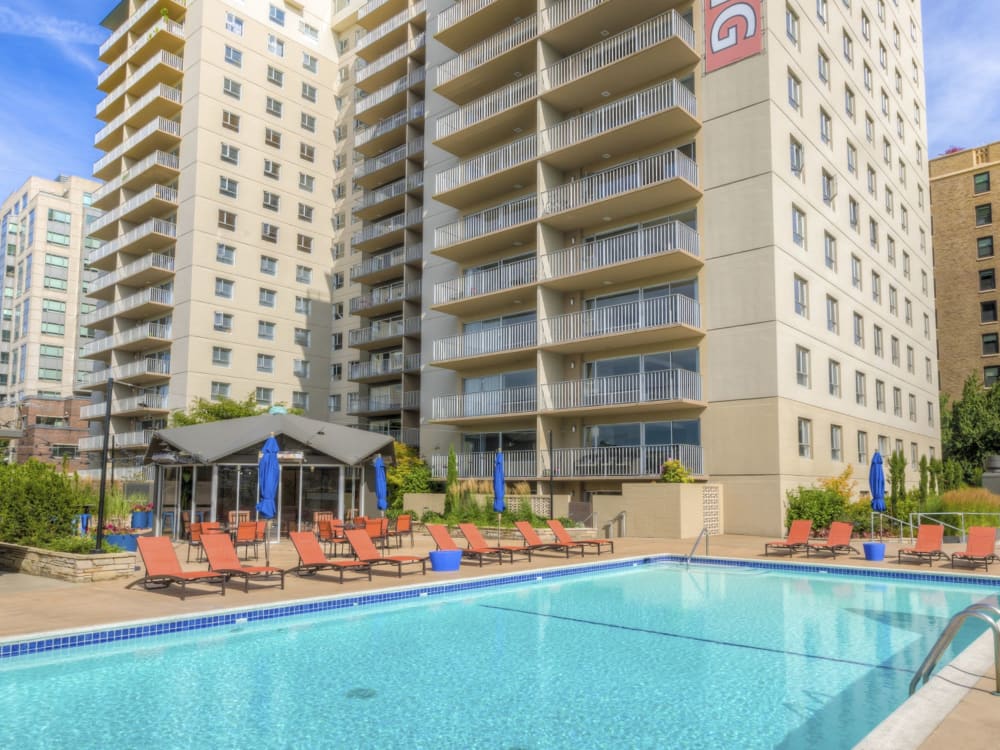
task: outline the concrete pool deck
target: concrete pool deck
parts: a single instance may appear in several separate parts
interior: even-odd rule
[[[140,587],[126,589],[125,584],[142,576],[138,570],[134,579],[85,584],[77,584],[0,570],[0,638],[10,638],[48,631],[91,627],[148,618],[187,616],[214,610],[248,606],[260,606],[289,600],[354,593],[411,584],[430,583],[580,563],[580,557],[546,552],[534,555],[531,564],[521,559],[510,565],[464,563],[457,573],[406,573],[399,579],[388,566],[377,571],[371,580],[348,573],[342,587],[333,574],[301,578],[287,575],[284,591],[269,583],[252,584],[247,595],[237,583],[227,588],[226,597],[219,596],[217,587],[192,585],[185,600],[181,601],[177,587],[147,592]],[[972,689],[957,692],[957,705],[935,727],[936,719],[919,731],[907,716],[897,717],[902,726],[913,727],[914,737],[903,731],[891,731],[869,747],[916,748],[923,750],[995,750],[1000,731],[1000,697],[992,695],[994,679],[992,665],[983,677],[966,677]],[[789,558],[794,562],[894,570],[965,574],[981,577],[984,572],[952,567],[945,561],[935,561],[931,566],[895,562],[898,542],[887,541],[886,561],[873,563],[857,556],[815,556],[807,559],[801,552]],[[787,560],[790,556],[781,554],[763,557],[763,544],[771,538],[731,535],[710,537],[710,556],[754,560]],[[688,554],[694,540],[666,540],[629,537],[615,540],[615,558],[660,554]],[[287,569],[298,563],[292,544],[285,541],[271,547],[271,564]],[[423,555],[435,547],[428,536],[417,533],[412,553]],[[205,563],[184,563],[188,545],[182,543],[175,545],[185,570],[205,570]],[[924,692],[939,682],[957,681],[958,675],[936,675]],[[965,549],[963,544],[944,545],[946,553]],[[609,560],[607,552],[599,557],[587,554],[586,561]],[[412,554],[405,541],[400,554]],[[992,572],[1000,576],[1000,563]],[[704,555],[704,544],[700,546],[697,554]]]

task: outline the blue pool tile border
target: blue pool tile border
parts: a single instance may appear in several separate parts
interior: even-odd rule
[[[209,629],[294,616],[391,603],[567,577],[600,571],[611,571],[647,565],[684,562],[688,559],[679,555],[661,554],[499,575],[470,579],[417,585],[368,593],[295,601],[283,605],[227,610],[219,613],[118,625],[84,632],[55,633],[33,638],[8,639],[0,642],[0,660],[89,646],[113,643],[175,633]],[[863,578],[969,586],[1000,591],[1000,578],[994,577],[889,570],[882,568],[865,568],[729,558],[695,557],[690,561],[697,566],[772,570],[797,573],[826,574],[838,577]]]

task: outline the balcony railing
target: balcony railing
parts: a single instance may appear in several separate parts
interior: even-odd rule
[[[540,279],[553,279],[593,270],[678,250],[686,251],[694,255],[699,255],[699,237],[695,230],[677,220],[647,227],[604,239],[569,247],[539,258]]]
[[[436,26],[435,33],[439,33],[452,26],[462,21],[491,4],[498,0],[462,0],[450,6],[438,14],[436,18]]]
[[[152,57],[122,83],[109,93],[98,103],[96,111],[98,115],[119,98],[130,88],[147,75],[155,68],[160,65],[165,65],[173,69],[178,73],[183,73],[183,58],[167,51],[163,50]]]
[[[135,42],[121,55],[114,60],[98,77],[97,84],[99,88],[103,82],[117,71],[136,54],[139,50],[150,42],[155,34],[162,30],[183,37],[184,25],[176,22],[166,17],[162,18],[156,22]]]
[[[369,64],[363,66],[356,72],[355,81],[360,83],[375,74],[387,68],[423,46],[425,42],[425,34],[422,32],[412,39],[402,44]]]
[[[168,410],[168,397],[164,395],[149,394],[125,399],[117,399],[112,401],[112,415],[128,411],[130,412],[143,410],[156,411]],[[79,411],[81,419],[103,418],[106,412],[106,404],[102,402],[84,407]]]
[[[403,320],[377,321],[370,326],[349,331],[349,346],[357,346],[384,339],[388,339],[418,333],[420,329],[420,318],[414,317]]]
[[[535,282],[537,273],[537,263],[534,257],[506,264],[496,268],[469,273],[459,278],[436,284],[434,288],[434,304],[442,304],[502,291]]]
[[[127,264],[111,272],[100,275],[90,282],[89,293],[97,292],[147,269],[156,268],[169,272],[174,270],[174,258],[160,253],[154,253]]]
[[[677,12],[672,10],[652,18],[565,58],[542,70],[540,74],[542,89],[551,90],[567,83],[584,77],[594,72],[663,42],[675,35],[694,48],[694,30]]]
[[[537,321],[529,321],[472,333],[438,339],[433,342],[433,361],[441,361],[513,351],[536,346],[537,340]]]
[[[100,143],[109,135],[142,110],[151,102],[159,98],[163,98],[180,105],[182,93],[180,89],[161,83],[149,91],[99,131],[96,135],[94,141],[95,146]]]
[[[161,166],[174,170],[179,170],[179,159],[177,155],[157,150],[121,172],[118,176],[103,185],[93,193],[93,203],[98,203],[111,192],[119,189],[128,180],[137,176],[153,166]]]
[[[360,115],[396,95],[404,92],[411,87],[425,80],[426,70],[423,66],[379,89],[371,94],[358,100],[355,106],[355,114]]]
[[[698,185],[698,169],[694,161],[679,151],[671,150],[614,166],[539,194],[541,216],[550,215],[577,208],[672,179],[683,178],[694,185]]]
[[[604,133],[676,107],[681,107],[691,115],[696,117],[696,100],[694,94],[674,78],[570,118],[542,131],[537,135],[543,152],[551,152],[576,144]]]
[[[401,352],[393,352],[388,357],[384,356],[364,362],[351,362],[349,379],[354,380],[389,374],[400,374],[405,371],[415,371],[420,369],[420,353],[405,355]]]
[[[464,129],[526,102],[536,96],[538,90],[536,74],[532,73],[462,106],[458,109],[438,119],[435,126],[436,139],[442,139]]]
[[[664,445],[595,447],[570,449],[556,449],[552,453],[551,475],[555,477],[639,477],[656,476],[661,473],[663,463],[669,460],[679,460],[690,474],[704,475],[702,446],[681,444]],[[541,457],[547,464],[548,454]]]
[[[99,57],[103,55],[129,32],[129,30],[155,6],[161,4],[160,0],[149,0],[138,7],[99,47]],[[188,0],[172,0],[175,4],[186,7]]]
[[[387,286],[375,288],[368,294],[353,298],[350,302],[350,311],[355,314],[373,307],[402,301],[419,295],[421,290],[421,282],[418,280],[405,283],[398,283]]]
[[[438,249],[516,226],[536,219],[538,215],[537,197],[533,194],[465,216],[457,222],[439,227],[435,229],[435,248]]]
[[[688,325],[696,328],[700,327],[700,307],[698,301],[679,294],[669,295],[587,310],[548,318],[541,321],[541,344],[555,344],[671,325]]]
[[[538,476],[537,454],[535,450],[509,450],[503,452],[504,459],[505,479],[534,478]],[[460,478],[484,478],[493,476],[496,452],[482,452],[480,453],[464,453],[456,454],[458,474]],[[431,460],[432,475],[436,478],[446,477],[449,455],[432,455]]]
[[[155,218],[147,221],[137,227],[96,249],[87,256],[88,263],[92,264],[115,253],[120,249],[150,234],[158,234],[176,238],[176,224],[163,219]]]
[[[425,174],[421,171],[374,190],[364,192],[363,199],[353,208],[355,212],[374,206],[422,186]]]
[[[105,213],[93,221],[87,229],[92,233],[96,233],[151,200],[158,200],[170,203],[176,204],[178,193],[176,189],[160,185],[152,185],[110,211]]]
[[[135,448],[149,445],[156,430],[142,430],[133,432],[117,433],[113,434],[115,449]],[[104,435],[92,437],[84,438],[79,441],[78,447],[81,452],[90,451],[102,450],[104,445]]]
[[[89,342],[81,348],[81,355],[85,357],[92,356],[148,338],[162,339],[169,340],[172,328],[168,325],[153,323],[142,323],[136,327],[120,333]]]
[[[101,305],[91,312],[81,316],[81,325],[90,326],[98,322],[121,314],[137,307],[149,304],[169,305],[173,304],[172,290],[151,287],[107,305]]]
[[[82,387],[87,387],[105,383],[110,378],[117,380],[127,380],[142,375],[161,375],[165,377],[170,374],[169,361],[152,358],[144,358],[138,361],[119,366],[90,373],[76,382]]]
[[[355,233],[352,237],[352,243],[357,245],[423,222],[423,209],[419,207],[406,212],[396,215],[384,220],[365,226],[361,232]]]
[[[354,168],[354,179],[362,178],[423,151],[425,139],[421,136],[411,139],[407,143],[371,158],[366,158]]]
[[[360,7],[357,12],[357,16],[359,20],[365,17],[387,3],[390,0],[370,0]]]
[[[523,386],[508,389],[453,395],[433,398],[432,419],[448,419],[493,416],[535,412],[537,408],[537,386]]]
[[[357,43],[356,49],[360,50],[368,46],[377,41],[395,29],[401,26],[425,11],[425,4],[422,0],[394,16],[360,38]]]
[[[537,138],[534,133],[464,161],[454,167],[438,173],[435,178],[435,193],[440,194],[532,160],[537,157]]]
[[[562,0],[545,8],[540,12],[539,31],[547,31],[557,27],[578,16],[611,0]]]
[[[402,265],[406,262],[418,261],[422,255],[422,242],[405,248],[398,248],[390,252],[372,257],[352,267],[350,275],[352,281],[374,273]]]
[[[125,153],[155,132],[160,131],[179,138],[180,134],[180,123],[168,119],[164,117],[157,117],[103,157],[94,164],[94,174],[98,173],[118,159]]]
[[[402,393],[375,397],[364,397],[360,394],[356,393],[348,393],[347,414],[355,414],[365,412],[369,412],[401,410],[403,402]]]
[[[559,410],[683,400],[701,401],[701,377],[699,373],[676,369],[669,369],[642,373],[559,382],[541,386],[541,410]]]
[[[379,425],[362,425],[357,428],[360,429],[392,437],[395,441],[403,443],[407,445],[415,446],[419,445],[419,428],[390,428]]]
[[[402,110],[394,114],[382,119],[370,126],[356,130],[355,139],[355,145],[360,146],[397,128],[410,121],[424,117],[425,103],[421,101],[406,110]]]
[[[520,20],[464,51],[456,57],[441,64],[437,69],[435,85],[440,86],[483,65],[535,37],[537,30],[537,16],[533,14]]]

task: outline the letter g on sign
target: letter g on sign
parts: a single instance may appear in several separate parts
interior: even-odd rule
[[[761,0],[705,0],[706,56],[706,72],[710,72],[744,59],[761,51],[762,41],[760,18],[761,12]]]

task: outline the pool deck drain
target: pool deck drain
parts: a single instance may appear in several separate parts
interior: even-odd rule
[[[535,569],[579,564],[580,556],[566,557],[554,555],[535,555],[531,563],[477,566],[464,564],[460,572],[397,576],[386,571],[375,575],[371,584],[366,578],[336,583],[336,579],[320,575],[309,578],[287,577],[285,591],[272,586],[252,588],[248,595],[234,588],[223,598],[207,587],[202,595],[193,586],[183,602],[174,588],[158,591],[124,588],[129,579],[82,585],[0,571],[0,598],[5,616],[0,619],[0,639],[49,631],[82,628],[161,617],[188,617],[234,607],[265,606],[297,599],[360,593],[404,585],[441,583],[504,573],[521,573]],[[858,747],[933,750],[995,750],[1000,730],[1000,697],[993,696],[992,647],[988,642],[986,659],[967,651],[976,674],[983,674],[978,664],[990,664],[984,677],[944,670],[873,733]],[[763,544],[771,538],[730,535],[711,537],[711,556],[755,561],[804,563],[937,574],[983,576],[938,562],[931,566],[895,563],[897,543],[887,542],[886,561],[877,564],[855,556],[817,557],[774,555],[763,557]],[[661,554],[687,555],[694,540],[616,539],[616,555],[587,555],[586,562]],[[287,542],[271,547],[271,564],[285,568],[296,565],[294,549]],[[433,548],[429,537],[417,535],[415,553],[424,554]],[[939,722],[926,707],[930,706],[954,706]],[[204,563],[182,566],[188,570],[204,570]],[[964,545],[945,545],[946,551],[959,551]],[[183,561],[187,545],[176,546]]]

